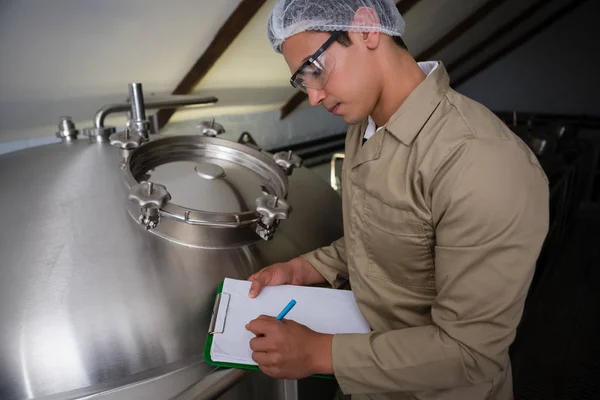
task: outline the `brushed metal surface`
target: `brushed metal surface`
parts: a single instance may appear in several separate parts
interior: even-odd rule
[[[4,400],[28,399],[119,398],[165,399],[159,390],[142,390],[160,379],[172,378],[170,396],[175,396],[214,371],[201,360],[217,283],[226,277],[243,279],[264,265],[285,260],[331,242],[342,234],[340,197],[323,181],[304,168],[295,170],[289,181],[289,200],[294,209],[289,219],[282,221],[272,241],[258,241],[250,245],[212,249],[194,248],[163,239],[144,230],[127,213],[127,192],[120,169],[121,152],[106,143],[74,141],[33,148],[0,156],[0,321],[0,398]],[[237,397],[234,386],[229,382],[231,398],[272,398],[263,394],[248,397],[248,391],[241,386]],[[181,366],[201,357],[193,372]],[[261,376],[263,384],[277,386],[281,383]]]

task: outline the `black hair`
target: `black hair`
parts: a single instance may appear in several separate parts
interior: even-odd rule
[[[340,35],[336,38],[336,41],[340,44],[345,47],[349,47],[352,43],[352,42],[347,31],[342,31]],[[392,36],[393,41],[401,48],[407,51],[408,51],[408,49],[402,38],[399,36]]]

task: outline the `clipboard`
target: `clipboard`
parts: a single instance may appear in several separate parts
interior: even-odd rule
[[[227,313],[229,301],[229,294],[223,292],[223,286],[224,282],[221,282],[218,287],[216,295],[208,331],[205,344],[203,356],[206,363],[213,366],[225,368],[232,368],[256,371],[260,371],[258,366],[250,364],[242,364],[223,362],[219,362],[212,360],[210,352],[213,344],[213,337],[223,332],[225,327],[226,317],[228,315],[220,315],[219,311],[224,309]],[[336,379],[334,374],[314,374],[309,377],[328,379]]]

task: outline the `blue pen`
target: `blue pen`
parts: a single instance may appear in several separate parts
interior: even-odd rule
[[[291,309],[295,306],[296,302],[293,298],[287,305],[279,314],[276,319],[278,320],[282,320]]]

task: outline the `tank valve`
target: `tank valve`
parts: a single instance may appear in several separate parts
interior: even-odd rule
[[[145,107],[142,85],[141,83],[129,83],[129,91],[131,106],[131,118],[129,119],[128,126],[130,128],[145,141],[148,140],[150,129],[150,121],[146,118]]]
[[[124,131],[118,132],[111,135],[109,139],[112,146],[118,147],[124,150],[131,150],[136,148],[140,146],[143,141],[143,137],[138,135],[131,135],[129,130],[127,127]]]
[[[139,206],[141,210],[138,220],[145,228],[147,230],[155,228],[159,222],[159,210],[167,204],[171,200],[171,196],[164,185],[144,181],[131,187],[128,198],[128,200],[133,202]]]
[[[215,137],[226,132],[224,128],[221,124],[215,122],[214,118],[212,121],[204,121],[200,122],[196,127],[200,129],[200,133],[204,136]]]
[[[288,218],[292,208],[288,202],[275,196],[270,194],[267,194],[260,197],[256,200],[257,211],[262,217],[258,222],[256,232],[261,238],[268,241],[272,239],[280,220]]]
[[[56,133],[56,137],[60,138],[64,141],[68,142],[77,139],[79,132],[76,128],[70,116],[64,116],[60,117],[60,121],[58,126],[60,130]]]
[[[277,152],[273,157],[275,161],[284,171],[287,175],[291,175],[294,168],[298,168],[302,166],[302,162],[301,158],[290,150],[291,151]]]

